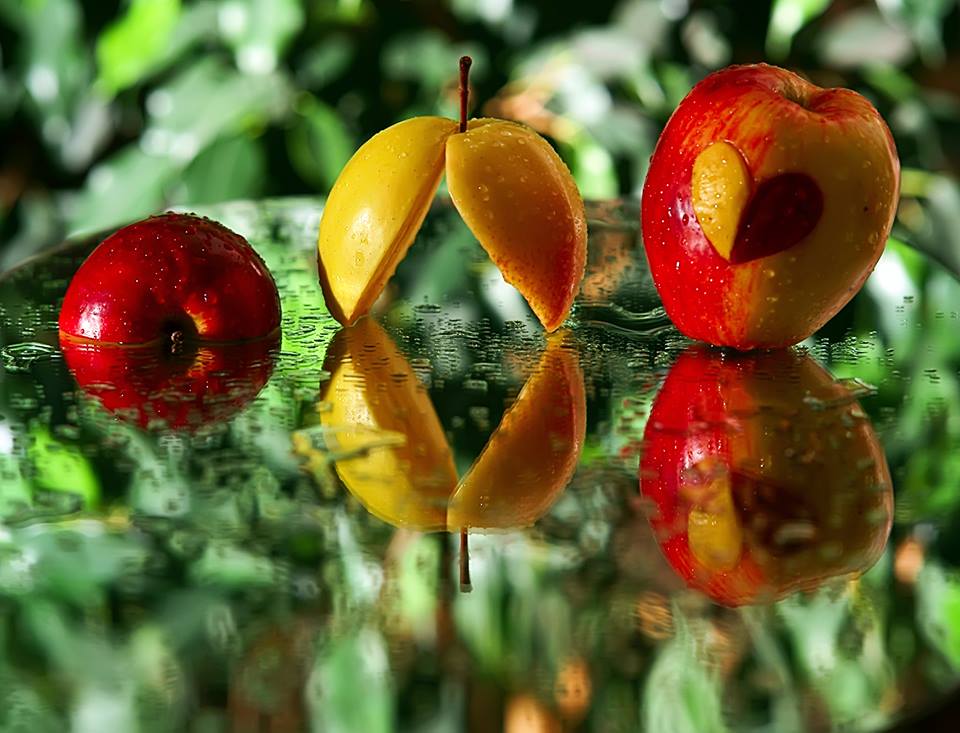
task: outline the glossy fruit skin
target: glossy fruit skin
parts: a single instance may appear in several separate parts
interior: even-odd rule
[[[206,342],[227,342],[261,338],[277,330],[280,324],[280,304],[276,286],[264,262],[243,238],[216,222],[192,215],[167,213],[126,226],[103,241],[87,258],[72,279],[62,305],[59,322],[61,336],[114,344],[143,344],[168,337],[175,329]]]
[[[890,531],[893,507],[891,478],[879,441],[856,399],[808,356],[786,350],[745,355],[725,354],[703,347],[691,347],[676,361],[655,400],[645,432],[640,471],[641,494],[652,503],[650,521],[665,558],[686,583],[725,606],[772,602],[799,590],[813,590],[831,577],[856,575],[868,569],[881,555]],[[712,555],[702,551],[711,541],[715,544]]]
[[[547,331],[553,332],[563,323],[579,290],[585,269],[587,228],[584,205],[571,175],[555,151],[542,137],[526,126],[501,120],[481,119],[469,122],[467,133],[450,135],[446,147],[446,172],[451,199],[470,229],[500,270],[506,280],[521,292]]]
[[[584,380],[577,353],[566,341],[571,337],[560,331],[551,336],[534,372],[524,385],[515,402],[505,414],[480,455],[462,478],[449,504],[447,523],[450,530],[515,528],[532,525],[545,514],[566,488],[575,472],[585,439],[586,405]]]
[[[417,117],[396,124],[380,132],[361,146],[342,171],[328,197],[321,220],[318,238],[318,272],[327,307],[338,322],[349,326],[369,310],[411,245],[431,204],[444,172],[444,151],[446,139],[458,129],[454,120],[438,117]]]
[[[266,384],[273,370],[279,345],[279,333],[264,338],[232,344],[189,344],[183,354],[170,354],[162,343],[128,348],[63,338],[61,345],[66,363],[81,389],[119,419],[136,424],[143,428],[191,431],[229,419],[252,401]]]
[[[732,67],[712,74],[695,86],[673,114],[658,141],[643,189],[641,218],[645,248],[651,271],[669,317],[689,337],[742,350],[786,346],[803,340],[827,322],[859,289],[882,253],[894,216],[899,194],[899,163],[891,134],[875,108],[862,96],[847,89],[822,89],[783,69],[762,64]],[[783,190],[753,208],[755,251],[729,262],[708,239],[695,211],[692,183],[697,159],[718,142],[729,144],[740,154],[748,172],[749,195],[741,196],[732,175],[730,190],[717,205],[733,207],[727,218],[743,231],[752,200],[782,176],[794,176],[794,183],[803,183],[807,220],[790,223],[790,180],[783,179]],[[817,189],[822,207],[817,210]]]
[[[321,394],[324,408],[320,413],[321,424],[328,428],[326,446],[337,457],[335,468],[343,484],[373,515],[394,526],[422,531],[436,531],[446,528],[446,504],[457,483],[456,468],[444,432],[425,387],[421,384],[409,363],[386,332],[372,318],[363,318],[354,325],[338,331],[328,351],[325,367],[332,374]]]
[[[344,486],[375,516],[394,526],[418,531],[505,530],[529,526],[545,514],[570,482],[583,447],[586,416],[585,386],[577,355],[564,332],[551,335],[534,371],[469,470],[458,480],[453,455],[428,394],[404,356],[382,328],[368,317],[336,334],[324,366],[332,375],[323,388],[320,416],[326,447],[333,454],[335,469]],[[294,450],[311,461],[311,447],[295,439]]]
[[[348,326],[369,311],[416,236],[445,171],[451,196],[463,219],[509,283],[514,285],[549,332],[558,328],[568,315],[584,274],[586,259],[587,226],[583,202],[569,171],[549,144],[531,129],[517,123],[493,119],[471,120],[462,134],[453,120],[437,117],[417,117],[397,124],[370,138],[350,160],[335,183],[322,216],[318,238],[318,272],[329,312],[340,322]]]

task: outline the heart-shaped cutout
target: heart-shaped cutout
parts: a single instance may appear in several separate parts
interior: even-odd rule
[[[823,209],[823,194],[813,178],[805,173],[783,173],[761,183],[750,200],[740,221],[736,238],[728,260],[733,264],[740,264],[781,252],[794,246],[812,232],[821,217]]]
[[[817,183],[808,174],[793,172],[780,174],[754,186],[750,172],[739,150],[728,142],[717,142],[704,149],[694,162],[691,184],[692,205],[698,222],[714,249],[731,264],[740,264],[781,252],[797,244],[813,231],[823,212],[823,195]]]

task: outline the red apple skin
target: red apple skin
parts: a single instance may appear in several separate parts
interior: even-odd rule
[[[274,367],[279,341],[278,333],[260,339],[230,344],[188,344],[184,353],[171,354],[164,343],[127,347],[63,338],[61,344],[66,363],[81,389],[120,419],[147,428],[166,428],[177,431],[190,431],[229,419],[252,401],[268,381]]]
[[[280,322],[280,304],[276,286],[264,262],[243,238],[216,222],[191,215],[169,213],[149,218],[123,228],[104,240],[81,265],[68,287],[59,320],[61,335],[114,344],[143,344],[165,337],[177,330],[203,341],[224,342],[261,338],[278,329]]]
[[[832,577],[854,576],[870,568],[881,555],[890,531],[893,510],[892,485],[884,454],[870,423],[847,390],[809,357],[789,350],[742,355],[725,354],[703,347],[690,347],[673,365],[655,401],[644,434],[644,450],[640,467],[640,490],[651,506],[650,522],[661,550],[673,570],[689,585],[725,607],[771,602],[798,591],[813,590]],[[729,478],[730,496],[741,544],[727,555],[737,560],[722,568],[711,567],[692,549],[689,520],[703,498],[692,481],[703,465]]]
[[[881,255],[894,217],[899,194],[899,162],[890,131],[874,107],[862,96],[847,89],[822,89],[785,70],[763,64],[731,67],[712,74],[695,86],[671,116],[656,146],[642,192],[642,232],[651,272],[667,313],[679,330],[691,338],[744,350],[787,346],[807,338],[841,309],[860,288]],[[788,209],[796,202],[783,189],[754,209],[753,244],[755,252],[735,263],[718,253],[698,221],[691,194],[694,163],[705,149],[717,142],[727,142],[739,151],[751,178],[749,194],[753,198],[761,186],[786,173],[811,185],[814,197],[819,189],[821,209],[804,222],[792,220]],[[744,218],[733,217],[739,235],[749,228]]]

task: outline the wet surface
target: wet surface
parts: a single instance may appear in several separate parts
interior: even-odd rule
[[[960,389],[959,285],[947,273],[907,249],[889,249],[864,291],[818,336],[792,351],[744,356],[692,346],[666,320],[640,256],[634,204],[589,205],[591,248],[584,287],[568,327],[548,339],[516,292],[505,284],[451,208],[437,207],[370,320],[344,331],[326,313],[316,280],[317,201],[289,201],[219,206],[202,212],[246,236],[271,268],[282,293],[282,337],[253,349],[192,351],[173,360],[144,353],[132,359],[60,350],[55,320],[67,283],[93,243],[71,245],[6,275],[0,287],[0,722],[30,730],[261,730],[755,731],[881,730],[944,699],[960,677]]]

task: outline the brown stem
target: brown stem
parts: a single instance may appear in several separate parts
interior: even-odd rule
[[[171,354],[178,354],[182,352],[184,345],[184,332],[178,329],[171,332],[170,337],[169,349]]]
[[[460,582],[460,591],[464,593],[468,593],[472,591],[472,587],[470,575],[468,537],[466,530],[461,530],[460,537],[460,555],[459,560]]]
[[[472,57],[464,55],[459,59],[459,86],[460,108],[460,118],[459,131],[462,133],[467,130],[467,119],[469,96],[469,73],[472,62]]]

